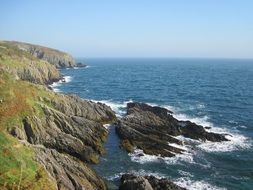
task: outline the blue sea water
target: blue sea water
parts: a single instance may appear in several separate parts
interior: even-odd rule
[[[61,71],[67,78],[67,83],[59,83],[54,85],[55,89],[64,93],[75,93],[83,98],[106,103],[116,111],[119,117],[124,115],[126,103],[130,101],[138,101],[165,107],[173,111],[176,118],[184,120],[189,120],[205,126],[210,126],[212,131],[228,133],[232,134],[231,141],[223,143],[195,142],[195,146],[186,155],[163,159],[152,156],[139,157],[134,154],[128,154],[119,148],[119,140],[115,133],[114,126],[108,126],[110,132],[108,140],[105,145],[106,155],[101,158],[100,164],[93,166],[96,171],[107,180],[110,189],[116,189],[121,173],[132,172],[141,175],[151,174],[160,177],[167,177],[179,185],[191,189],[253,189],[253,149],[252,145],[253,137],[253,60],[198,59],[111,59],[81,59],[77,60],[89,65],[85,68],[65,69]]]

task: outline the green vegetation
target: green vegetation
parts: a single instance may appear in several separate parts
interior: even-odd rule
[[[28,52],[20,49],[13,45],[9,43],[0,41],[0,70],[4,71],[11,74],[16,78],[20,78],[34,83],[42,84],[50,82],[50,80],[56,80],[60,78],[60,74],[59,72],[54,65],[52,65],[45,61],[39,59],[33,56]]]
[[[3,48],[1,43],[0,51],[1,59],[0,66],[0,167],[0,189],[11,189],[15,190],[22,189],[54,189],[55,185],[49,179],[48,175],[42,166],[41,166],[34,161],[34,155],[32,147],[21,143],[15,138],[10,135],[8,131],[12,126],[18,127],[22,126],[22,120],[28,115],[41,113],[41,107],[38,103],[39,95],[47,94],[43,87],[37,86],[28,82],[17,80],[16,81],[13,75],[2,70],[3,65],[16,66],[17,60],[16,58],[12,60],[10,58],[12,56],[23,56],[23,54],[18,50],[13,49],[9,50]],[[8,57],[8,61],[3,61],[7,57]],[[10,52],[10,56],[6,55]],[[1,50],[4,49],[5,53]]]
[[[25,50],[21,50],[11,43],[0,42],[0,190],[13,190],[32,189],[34,190],[45,189],[49,190],[57,187],[55,179],[66,180],[62,177],[60,172],[57,177],[53,176],[49,177],[47,171],[51,173],[51,170],[47,170],[34,159],[39,159],[37,153],[35,156],[35,150],[38,151],[40,145],[35,145],[26,141],[26,136],[29,132],[25,131],[24,126],[24,121],[28,120],[31,127],[36,130],[38,128],[48,130],[55,125],[54,121],[54,117],[46,112],[45,108],[51,112],[67,118],[78,105],[71,105],[75,100],[73,97],[60,95],[49,90],[45,85],[48,81],[57,80],[60,74],[56,67],[48,62],[44,61],[32,56]],[[88,168],[76,169],[77,176],[73,175],[78,182],[89,189],[93,189],[93,186],[99,189],[105,189],[103,181],[98,177]],[[95,130],[94,135],[92,138],[92,144],[94,141],[94,152],[87,156],[86,162],[99,163],[98,154],[104,154],[104,149],[103,144],[107,137],[107,132],[101,128],[101,130]],[[94,175],[96,184],[90,183],[82,173],[87,173],[90,175]],[[99,122],[108,124],[108,120],[115,119],[115,115],[111,112],[111,117],[106,118]],[[70,158],[72,164],[75,163],[75,158]],[[50,126],[47,122],[48,118],[52,122]],[[66,168],[60,168],[61,172]],[[64,166],[59,164],[59,168]],[[82,103],[81,99],[77,101]]]

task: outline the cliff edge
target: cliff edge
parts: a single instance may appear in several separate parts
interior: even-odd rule
[[[22,42],[10,41],[4,41],[7,43],[20,49],[25,51],[29,53],[33,56],[40,59],[40,60],[44,60],[55,66],[57,67],[55,68],[62,68],[73,67],[77,66],[75,61],[73,57],[70,54],[54,49],[38,45],[31,44]]]
[[[106,189],[106,185],[102,179],[89,167],[88,163],[98,163],[99,156],[105,153],[103,145],[107,137],[108,131],[103,126],[103,124],[115,121],[116,117],[114,112],[109,107],[104,104],[87,101],[73,95],[64,95],[56,93],[50,90],[44,85],[60,78],[61,76],[55,65],[30,54],[30,53],[17,47],[11,43],[1,41],[0,46],[0,166],[0,189],[89,189]]]

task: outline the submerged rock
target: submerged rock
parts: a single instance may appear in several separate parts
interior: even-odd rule
[[[159,179],[153,176],[136,176],[132,174],[124,174],[121,178],[121,183],[119,189],[120,190],[185,190],[185,188],[180,187],[169,180],[165,178],[163,178]]]
[[[224,141],[228,141],[223,134],[212,133],[205,130],[203,126],[198,125],[189,121],[180,121],[172,116],[172,112],[164,108],[156,106],[152,106],[142,103],[127,103],[127,115],[121,119],[119,119],[117,124],[116,131],[119,136],[121,140],[121,146],[129,152],[133,152],[134,148],[142,149],[145,154],[155,155],[159,155],[163,157],[171,157],[184,152],[185,150],[181,146],[185,143],[175,137],[181,135],[185,137],[197,140],[217,142]]]

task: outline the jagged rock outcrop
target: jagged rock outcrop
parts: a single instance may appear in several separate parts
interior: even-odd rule
[[[43,117],[39,117],[38,115],[34,115],[27,117],[23,120],[24,128],[29,143],[34,144],[41,144],[48,148],[55,149],[73,156],[83,161],[96,163],[98,159],[98,155],[102,155],[104,153],[103,144],[106,139],[108,131],[103,126],[103,122],[111,122],[116,119],[114,112],[107,106],[103,104],[97,104],[89,101],[81,100],[79,97],[75,96],[58,95],[55,99],[43,99],[44,104],[42,105]],[[48,106],[49,103],[52,107]]]
[[[132,174],[123,174],[121,178],[121,183],[119,189],[120,190],[187,190],[184,188],[180,187],[169,180],[165,178],[163,178],[159,179],[153,176],[136,176]]]
[[[24,50],[31,54],[32,55],[38,58],[46,61],[54,65],[58,68],[64,68],[71,67],[75,67],[76,65],[74,58],[69,54],[55,49],[50,48],[32,44],[20,42],[13,41],[9,42],[7,42],[15,46],[22,50]]]
[[[1,147],[8,153],[3,156],[2,149],[0,154],[2,163],[8,163],[8,166],[0,171],[0,189],[23,189],[28,189],[35,184],[36,188],[41,189],[77,190],[81,189],[94,190],[105,190],[106,186],[102,179],[87,165],[90,163],[98,163],[98,157],[104,154],[104,149],[103,145],[107,137],[108,131],[102,124],[114,122],[116,119],[115,113],[109,107],[104,104],[87,101],[73,95],[63,95],[55,93],[47,88],[45,85],[35,85],[38,84],[48,84],[61,79],[61,75],[59,71],[56,67],[72,67],[74,63],[68,55],[56,50],[28,44],[13,42],[0,42],[0,105],[0,137],[5,146],[11,147],[10,152],[7,147]],[[16,156],[16,151],[21,152],[21,155]],[[15,141],[13,137],[17,137]]]
[[[59,190],[64,189],[75,190],[83,189],[92,190],[96,189],[102,190],[107,189],[102,179],[92,170],[84,163],[79,160],[72,157],[68,155],[62,154],[55,150],[42,147],[36,147],[34,148],[36,155],[36,160],[44,166],[49,173],[52,178],[56,181],[57,187]]]
[[[112,122],[116,119],[115,113],[109,107],[104,104],[99,104],[89,101],[83,100],[76,96],[62,95],[49,92],[55,96],[40,97],[37,103],[41,110],[39,114],[36,110],[33,115],[29,115],[23,119],[23,126],[19,127],[14,126],[9,131],[12,135],[25,142],[27,141],[35,150],[36,160],[45,167],[52,179],[56,181],[59,189],[99,189],[104,190],[106,187],[102,179],[96,175],[94,171],[88,167],[85,163],[98,163],[98,157],[104,154],[104,149],[103,144],[105,141],[108,133],[107,129],[103,127],[103,123]]]
[[[20,49],[16,47],[11,43],[7,42],[0,42],[0,70],[7,73],[12,74],[15,79],[17,80],[19,79],[28,81],[33,83],[40,84],[49,84],[56,81],[60,80],[62,77],[58,69],[53,65],[47,62],[48,61],[41,60]]]
[[[129,152],[133,152],[135,147],[144,151],[144,153],[152,155],[160,155],[164,157],[171,157],[184,152],[185,150],[176,145],[182,145],[185,143],[175,137],[181,135],[188,138],[199,140],[206,141],[206,140],[215,142],[226,141],[225,135],[208,132],[204,129],[204,127],[196,124],[189,121],[180,121],[173,117],[170,111],[164,108],[149,105],[141,103],[127,103],[127,115],[123,118],[118,120],[116,131],[119,136],[121,140],[121,146]]]

